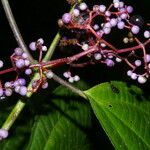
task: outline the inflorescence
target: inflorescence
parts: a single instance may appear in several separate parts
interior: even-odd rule
[[[13,92],[15,92],[23,96],[24,96],[29,92],[34,92],[41,88],[45,89],[49,86],[47,80],[53,78],[53,73],[50,69],[66,64],[69,65],[69,68],[74,67],[83,67],[87,65],[99,63],[105,64],[109,67],[113,67],[117,63],[125,62],[129,67],[127,74],[130,78],[137,81],[142,84],[146,82],[150,75],[150,53],[149,49],[150,37],[150,33],[149,28],[150,24],[145,24],[142,18],[139,16],[132,15],[133,7],[125,5],[123,1],[115,0],[108,7],[104,5],[94,5],[91,10],[84,2],[76,5],[76,6],[71,13],[65,13],[62,17],[58,22],[59,26],[63,29],[71,31],[70,34],[75,37],[71,39],[67,37],[61,39],[59,45],[63,47],[64,46],[71,45],[78,48],[78,53],[72,56],[58,59],[46,62],[42,61],[43,56],[43,52],[47,51],[47,48],[44,44],[44,40],[41,38],[34,42],[29,45],[30,50],[39,52],[39,58],[36,64],[32,64],[28,58],[28,55],[20,48],[16,48],[10,58],[12,63],[12,68],[0,71],[0,75],[5,74],[11,72],[16,72],[16,76],[15,80],[6,82],[4,83],[0,82],[0,97],[7,96],[11,96]],[[117,29],[128,34],[122,39],[122,44],[127,46],[124,48],[118,48],[106,39],[108,39],[109,35],[112,36],[111,33]],[[78,75],[74,75],[68,70],[63,73],[64,77],[68,79],[68,81],[72,83],[81,79]],[[32,76],[35,72],[39,74],[39,78],[33,81],[30,88],[27,87],[26,79],[24,77],[25,75]],[[2,68],[4,64],[0,59],[0,68]],[[86,58],[84,62],[78,62],[82,58]],[[23,77],[20,77],[20,74],[23,75]],[[131,46],[128,44],[132,44]]]

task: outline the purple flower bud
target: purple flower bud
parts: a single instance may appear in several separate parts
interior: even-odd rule
[[[113,26],[111,27],[115,27],[117,24],[117,19],[113,18],[110,20],[110,24]]]
[[[2,60],[0,60],[0,68],[2,68],[4,64]]]
[[[67,24],[71,21],[71,17],[70,13],[65,13],[62,17],[62,21],[66,24]]]
[[[106,59],[105,62],[108,67],[113,67],[115,65],[114,61],[110,59]]]
[[[23,59],[20,59],[16,61],[16,67],[19,68],[19,69],[24,67],[25,63]]]
[[[46,82],[42,84],[42,89],[44,89],[48,88],[48,82]]]
[[[8,131],[4,129],[0,129],[0,138],[1,140],[7,138],[8,136]]]
[[[44,40],[41,38],[36,41],[39,42],[42,46],[44,44]]]
[[[36,44],[36,42],[32,42],[29,44],[29,48],[33,51],[35,51],[37,49]]]
[[[23,51],[22,49],[18,47],[19,48],[15,48],[14,53],[15,51],[15,55],[20,56],[22,55]]]
[[[30,61],[27,59],[24,60],[25,66],[29,66],[30,65]]]
[[[117,25],[118,29],[123,29],[125,27],[125,23],[123,21],[119,21]]]
[[[22,58],[27,59],[28,57],[29,56],[25,53],[23,53],[22,56]]]
[[[111,32],[111,28],[104,27],[103,31],[104,31],[105,34],[109,34]]]
[[[19,85],[24,86],[26,84],[26,80],[22,78],[18,79],[18,81]]]
[[[105,13],[106,7],[105,5],[104,5],[100,5],[99,7],[99,11],[103,13],[104,11]]]
[[[26,69],[25,72],[26,75],[30,75],[32,72],[32,70],[30,69]]]
[[[25,96],[27,93],[27,88],[25,86],[21,86],[19,90],[19,94],[23,96]]]
[[[3,96],[4,91],[2,90],[4,89],[0,88],[0,97]]]
[[[140,30],[139,26],[133,25],[131,29],[132,33],[134,34],[138,34]]]
[[[4,88],[8,88],[12,87],[12,86],[11,82],[6,82],[4,86],[6,87]]]
[[[6,89],[5,92],[6,97],[7,96],[11,96],[12,94],[12,90],[10,89]]]
[[[149,31],[145,31],[144,34],[145,39],[146,38],[150,38],[150,32]]]
[[[79,6],[80,10],[84,11],[85,10],[87,9],[87,4],[85,3],[81,3]]]
[[[133,7],[132,6],[128,6],[127,8],[127,12],[130,13],[134,12],[133,11]]]

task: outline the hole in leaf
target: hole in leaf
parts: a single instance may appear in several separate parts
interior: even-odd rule
[[[107,105],[111,108],[113,107],[111,104]]]

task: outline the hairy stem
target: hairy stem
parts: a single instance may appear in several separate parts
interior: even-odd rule
[[[34,63],[35,61],[32,56],[29,52],[29,51],[25,43],[21,34],[17,25],[14,17],[9,4],[8,0],[1,0],[5,13],[6,13],[7,19],[10,25],[11,29],[13,32],[15,38],[19,46],[24,52],[28,54],[28,57],[31,62]]]

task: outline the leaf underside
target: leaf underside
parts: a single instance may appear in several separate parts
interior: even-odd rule
[[[149,150],[150,148],[150,102],[143,97],[142,95],[142,91],[138,88],[134,86],[132,86],[128,87],[125,83],[115,81],[111,83],[113,87],[108,83],[101,84],[90,89],[86,91],[85,92],[89,99],[92,107],[96,116],[101,124],[115,148],[115,149],[122,150]],[[114,88],[116,89],[118,90],[114,90]]]

